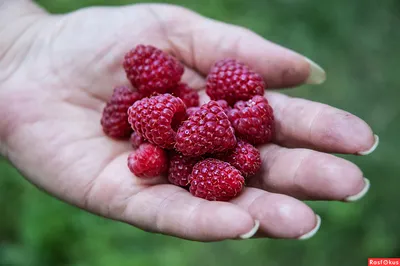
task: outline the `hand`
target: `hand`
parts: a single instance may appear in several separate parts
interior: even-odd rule
[[[199,241],[212,241],[252,236],[258,230],[256,237],[289,238],[308,238],[319,228],[319,218],[301,199],[351,201],[364,195],[369,186],[360,169],[349,161],[336,157],[329,153],[360,154],[374,146],[375,140],[372,131],[364,121],[344,111],[322,104],[286,96],[276,92],[268,92],[267,97],[274,109],[277,126],[277,134],[273,144],[265,145],[261,150],[264,162],[262,174],[255,178],[239,197],[229,202],[210,202],[193,196],[182,188],[167,184],[163,179],[144,181],[133,176],[126,166],[127,155],[131,149],[129,143],[110,139],[102,132],[100,121],[102,110],[115,85],[128,84],[121,63],[125,53],[139,43],[152,44],[177,56],[186,66],[184,78],[192,87],[201,88],[204,83],[204,76],[216,60],[226,57],[234,57],[245,62],[261,73],[271,88],[290,87],[304,83],[321,83],[325,78],[324,71],[303,56],[265,40],[248,30],[209,19],[179,7],[164,5],[135,5],[118,8],[89,8],[65,15],[51,16],[40,13],[24,17],[27,24],[0,64],[0,70],[6,69],[0,80],[0,150],[35,185],[66,202],[102,216],[131,224],[144,230]],[[13,57],[12,64],[4,62]]]

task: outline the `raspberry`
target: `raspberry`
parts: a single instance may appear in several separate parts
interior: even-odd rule
[[[216,102],[222,107],[226,114],[228,114],[231,109],[232,109],[225,100],[217,100]]]
[[[149,143],[145,143],[140,145],[138,149],[130,153],[128,157],[128,167],[133,174],[140,178],[148,178],[160,176],[165,174],[168,168],[168,159],[166,151],[159,147]]]
[[[191,174],[189,177],[190,187],[190,191],[192,195],[212,201],[228,201],[238,195],[242,190],[245,184],[245,180],[239,171],[228,163],[217,159],[209,158],[195,164]]]
[[[262,77],[245,64],[234,59],[224,59],[215,63],[207,77],[206,92],[211,99],[212,100],[226,100],[230,106],[231,105],[240,100],[248,100],[256,95],[264,95],[265,83]]]
[[[171,91],[173,95],[182,99],[186,106],[187,107],[195,107],[199,106],[199,95],[197,91],[189,87],[186,83],[180,83]]]
[[[228,153],[217,156],[217,158],[226,162],[230,164],[240,171],[245,178],[253,176],[260,170],[261,166],[261,159],[259,150],[252,145],[242,140],[238,140],[237,144],[234,150]]]
[[[140,135],[135,132],[132,132],[130,139],[130,142],[133,148],[136,149],[142,144],[146,142],[146,140]]]
[[[137,88],[139,92],[146,96],[152,95],[155,93],[165,93],[170,89],[176,86],[180,80],[184,72],[184,69],[181,63],[173,57],[159,49],[149,45],[139,45],[130,51],[125,55],[123,65],[128,79],[129,79],[133,86]]]
[[[168,94],[163,94],[144,98],[134,103],[128,110],[128,120],[135,132],[139,134],[151,143],[166,149],[173,149],[175,142],[176,130],[184,119],[186,118],[186,112],[185,105],[181,99]]]
[[[127,111],[130,106],[135,102],[141,98],[138,92],[133,92],[130,88],[123,86],[118,87],[114,88],[113,94],[103,110],[101,121],[101,125],[104,132],[107,136],[118,139],[122,139],[129,138],[132,130],[128,122],[128,118]]]
[[[191,173],[194,165],[201,159],[199,158],[187,157],[182,155],[182,154],[177,153],[173,153],[171,154],[169,162],[168,179],[171,183],[175,185],[184,187],[188,185],[189,184],[188,177]]]
[[[247,101],[240,101],[235,104],[233,109],[228,114],[230,120],[235,130],[236,136],[254,145],[263,144],[268,143],[272,138],[274,130],[274,121],[273,110],[266,99],[262,96],[258,96],[258,95]]]
[[[200,107],[190,107],[188,108],[187,108],[186,112],[188,117],[189,117],[195,113],[196,111],[200,109]]]
[[[193,115],[188,118],[177,131],[175,149],[184,155],[189,156],[200,156],[209,153],[216,153],[232,149],[236,146],[236,138],[232,127],[227,115],[219,105],[215,101],[211,101],[203,105]]]

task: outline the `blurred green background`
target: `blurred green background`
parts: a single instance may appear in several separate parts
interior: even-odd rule
[[[322,65],[328,73],[328,80],[324,85],[316,87],[304,86],[286,93],[326,103],[350,111],[367,121],[381,138],[380,146],[372,155],[364,157],[347,157],[360,166],[373,185],[369,193],[361,202],[350,204],[334,202],[309,202],[310,206],[322,216],[322,227],[315,237],[305,242],[261,239],[245,241],[228,241],[217,243],[197,243],[146,233],[127,225],[103,219],[67,205],[39,191],[26,181],[5,161],[0,159],[0,265],[30,266],[85,265],[105,266],[114,265],[200,265],[308,265],[367,265],[367,257],[400,257],[400,207],[396,206],[399,201],[399,163],[398,150],[400,146],[400,108],[398,104],[400,93],[399,63],[400,59],[400,0],[394,0],[341,0],[333,1],[311,0],[252,0],[248,1],[232,0],[173,0],[168,2],[185,6],[212,18],[244,26],[273,41],[302,53]],[[52,12],[59,13],[69,12],[89,5],[116,5],[132,3],[137,1],[63,0],[40,0],[39,3]]]

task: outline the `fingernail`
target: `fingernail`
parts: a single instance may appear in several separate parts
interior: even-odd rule
[[[319,215],[316,215],[316,226],[309,232],[303,235],[298,238],[300,240],[305,240],[309,239],[315,235],[319,229],[321,224],[321,219]]]
[[[316,84],[316,85],[324,83],[326,79],[326,74],[324,70],[317,64],[311,60],[307,58],[305,58],[308,63],[309,63],[310,67],[310,71],[309,76],[305,82],[307,84]]]
[[[379,136],[375,134],[374,136],[375,140],[374,144],[373,145],[370,149],[366,150],[367,151],[358,152],[359,155],[367,155],[371,154],[378,146],[379,144]]]
[[[358,193],[352,196],[350,196],[346,198],[345,199],[346,202],[354,202],[360,199],[365,196],[368,191],[370,187],[370,181],[366,178],[364,178],[364,182],[365,184],[363,189]]]
[[[254,236],[257,231],[258,231],[260,224],[261,223],[257,220],[254,220],[255,224],[253,228],[248,232],[239,236],[240,239],[248,239]]]

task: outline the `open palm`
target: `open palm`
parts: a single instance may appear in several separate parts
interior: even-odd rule
[[[0,109],[3,119],[0,123],[1,150],[32,183],[65,201],[102,216],[129,223],[145,230],[200,241],[211,241],[252,236],[251,229],[259,223],[258,237],[290,238],[303,238],[318,225],[319,219],[301,199],[352,201],[366,192],[368,185],[361,172],[354,164],[328,153],[358,154],[370,149],[375,141],[373,133],[366,123],[351,114],[325,105],[270,92],[266,95],[274,109],[277,126],[277,134],[273,144],[260,147],[264,161],[262,173],[253,179],[241,195],[230,202],[211,202],[191,196],[186,190],[166,183],[166,179],[158,178],[145,181],[133,176],[126,166],[126,160],[131,147],[127,142],[113,140],[105,136],[100,125],[101,113],[106,101],[111,96],[114,85],[129,85],[121,64],[124,54],[138,44],[151,44],[171,53],[186,65],[184,79],[194,88],[203,88],[204,76],[216,60],[232,56],[247,63],[264,76],[269,87],[276,88],[290,87],[307,82],[317,83],[323,80],[323,71],[311,68],[310,62],[300,55],[269,42],[245,29],[211,20],[179,7],[164,5],[137,5],[117,8],[91,8],[60,16],[40,16],[32,21],[17,43],[22,47],[16,54],[20,61],[9,76],[0,83]],[[202,90],[203,102],[207,98]]]

